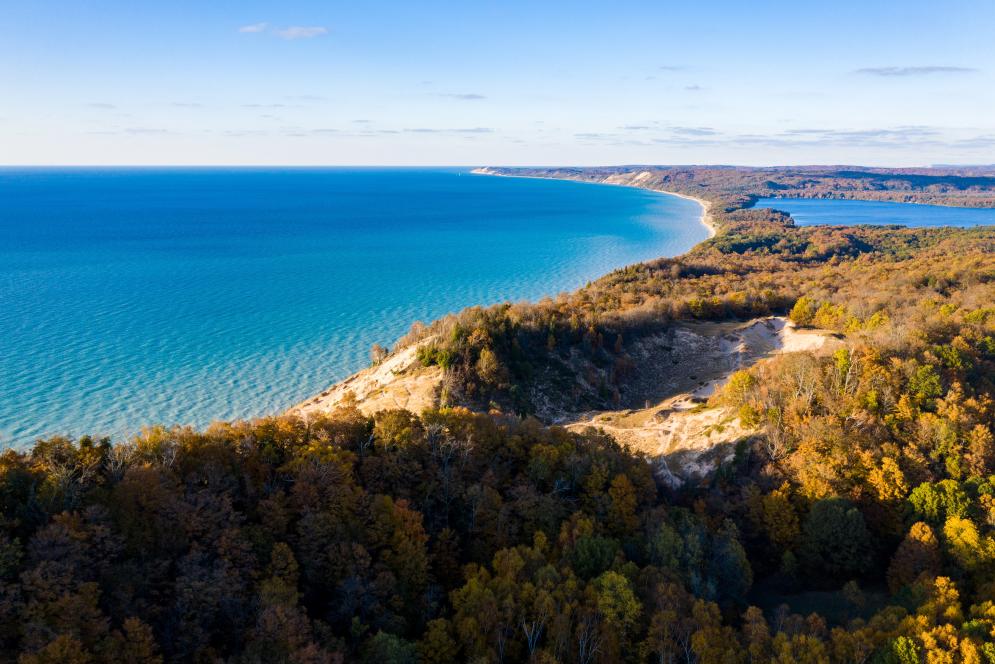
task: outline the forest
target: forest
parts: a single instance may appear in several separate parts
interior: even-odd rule
[[[151,427],[129,440],[51,438],[0,455],[0,662],[547,662],[995,664],[995,228],[796,227],[786,213],[750,207],[761,191],[727,169],[658,169],[648,185],[707,199],[718,235],[683,256],[623,268],[577,291],[539,302],[470,309],[413,330],[399,345],[421,343],[420,360],[445,369],[443,403],[420,414],[390,409],[366,417],[351,405],[326,415],[215,424],[205,430]],[[640,369],[626,351],[632,341],[681,320],[741,320],[776,313],[838,335],[843,345],[831,354],[788,353],[735,374],[712,401],[733,408],[754,433],[738,443],[734,458],[704,482],[671,490],[654,476],[652,463],[595,428],[577,434],[534,417],[537,395],[571,409],[625,405],[628,383]],[[949,174],[893,173],[916,196],[952,197],[967,205],[993,194],[991,185]],[[591,370],[580,390],[568,360],[579,356]],[[596,180],[618,174],[599,170],[576,176]]]

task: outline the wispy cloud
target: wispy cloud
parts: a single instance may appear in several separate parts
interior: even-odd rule
[[[417,127],[402,130],[407,133],[426,134],[484,134],[493,133],[495,129],[484,127],[454,128],[434,128]]]
[[[308,39],[324,35],[328,33],[328,28],[321,26],[291,26],[276,31],[277,35],[286,40],[293,40]]]
[[[268,23],[264,22],[260,22],[254,24],[244,25],[238,28],[238,32],[243,33],[261,33],[265,31],[268,27]]]
[[[865,75],[869,75],[883,77],[903,77],[924,76],[940,74],[955,74],[972,73],[977,71],[977,69],[967,67],[953,66],[892,66],[888,67],[872,67],[857,69],[854,73]]]
[[[165,135],[173,133],[169,129],[150,127],[128,127],[123,130],[123,133],[133,135]]]
[[[709,127],[677,126],[668,127],[672,133],[689,136],[712,136],[718,134],[715,130]]]
[[[94,102],[86,105],[87,107],[95,109],[106,110],[112,110],[117,108],[117,106],[113,104],[100,102]]]
[[[621,146],[644,146],[662,145],[674,147],[772,148],[813,149],[827,146],[904,151],[930,149],[955,150],[982,150],[995,148],[995,136],[990,133],[973,134],[968,130],[916,125],[857,129],[833,128],[798,128],[769,133],[737,133],[725,132],[709,127],[687,126],[661,126],[649,131],[643,130],[633,131],[632,126],[619,127],[624,133],[600,132],[593,131],[573,134],[574,139],[580,142]]]
[[[270,132],[265,130],[251,129],[226,129],[221,132],[221,134],[227,137],[239,138],[246,137],[256,137],[269,135]]]
[[[818,140],[836,142],[856,142],[872,140],[876,141],[889,140],[900,141],[921,140],[939,136],[943,133],[938,129],[933,127],[912,125],[889,128],[880,128],[856,130],[824,129],[793,129],[785,131],[782,135],[789,136],[810,137]]]
[[[469,101],[483,100],[487,98],[485,95],[474,93],[439,93],[438,96],[443,97],[460,100]]]
[[[705,88],[699,85],[694,84],[696,85],[691,85],[685,86],[684,90],[694,92],[701,91]]]
[[[974,149],[990,149],[995,148],[995,135],[982,135],[970,138],[962,139],[953,142],[951,146],[955,148]]]
[[[300,128],[285,129],[285,134],[289,136],[303,137],[310,136],[319,136],[336,135],[341,133],[340,129],[332,128],[308,128],[304,129]]]
[[[318,138],[322,137],[347,139],[354,138],[373,138],[405,134],[416,135],[461,137],[465,140],[473,140],[479,135],[493,134],[498,130],[488,127],[435,128],[431,127],[419,127],[400,129],[372,128],[361,122],[360,126],[350,128],[285,126],[266,129],[258,128],[227,129],[219,132],[223,136],[234,138],[250,138],[266,136],[305,137]],[[133,130],[125,130],[117,133],[138,133]]]
[[[661,71],[672,72],[676,72],[688,70],[686,66],[674,65],[662,65],[657,68]]]
[[[943,131],[937,128],[921,126],[901,126],[899,127],[863,129],[856,130],[812,128],[793,129],[770,134],[723,134],[709,130],[699,132],[692,128],[671,127],[671,135],[654,138],[654,143],[678,146],[710,146],[719,145],[743,147],[802,147],[811,148],[830,145],[845,147],[871,147],[881,149],[919,149],[927,147],[941,147],[948,144]]]
[[[164,128],[137,126],[132,127],[117,127],[86,132],[87,134],[96,135],[107,135],[130,136],[138,137],[143,136],[156,136],[179,135],[172,130]]]

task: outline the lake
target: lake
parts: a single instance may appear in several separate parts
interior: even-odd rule
[[[119,439],[150,423],[206,425],[209,421],[275,414],[368,364],[371,343],[392,344],[416,320],[428,321],[470,305],[538,298],[575,288],[620,266],[685,251],[708,236],[693,201],[637,189],[561,181],[478,176],[459,169],[0,169],[0,442],[21,445],[48,434],[107,434]]]
[[[859,224],[886,225],[896,224],[913,227],[934,226],[966,227],[995,224],[995,208],[968,208],[888,202],[828,199],[762,198],[756,202],[756,207],[771,207],[790,213],[798,225],[855,225]]]

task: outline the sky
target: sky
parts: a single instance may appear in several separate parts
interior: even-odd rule
[[[783,2],[777,1],[571,1],[283,1],[235,0],[148,2],[129,0],[0,0],[0,164],[340,165],[858,164],[888,166],[995,162],[995,4],[992,0]]]

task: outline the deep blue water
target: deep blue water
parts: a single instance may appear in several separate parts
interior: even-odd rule
[[[150,423],[205,425],[211,421],[277,413],[367,364],[371,343],[391,344],[417,319],[427,321],[469,305],[538,298],[574,288],[617,267],[658,256],[680,254],[706,237],[696,202],[636,189],[557,181],[476,176],[458,170],[255,169],[0,169],[0,441],[22,445],[41,435],[95,433],[123,437]]]
[[[756,202],[756,207],[771,207],[790,213],[798,225],[854,225],[858,224],[887,225],[896,224],[915,227],[932,226],[946,226],[965,227],[995,224],[995,209],[966,208],[887,202],[824,199],[764,198]]]

